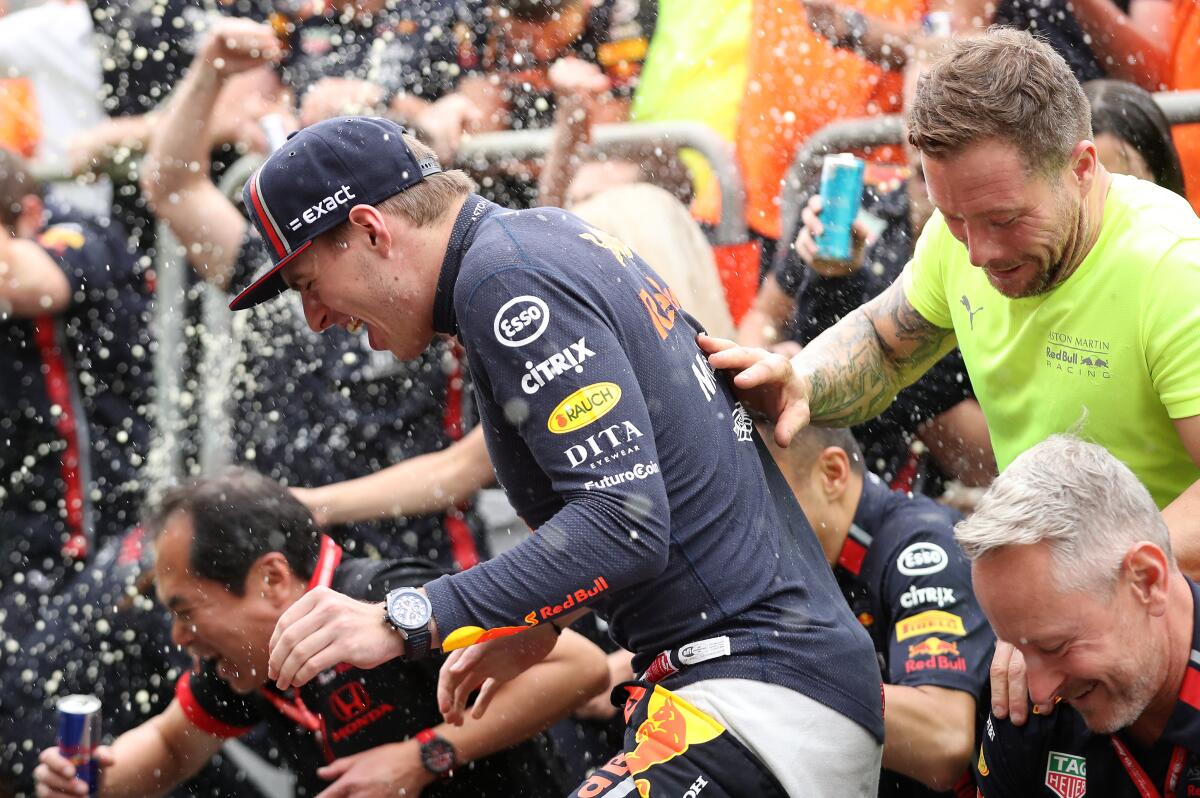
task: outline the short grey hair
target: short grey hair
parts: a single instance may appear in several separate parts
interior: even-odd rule
[[[958,524],[955,531],[958,544],[972,562],[1002,547],[1047,543],[1055,563],[1060,591],[1066,592],[1084,589],[1109,593],[1116,587],[1123,556],[1133,544],[1146,540],[1162,549],[1173,564],[1169,532],[1149,492],[1128,467],[1101,446],[1066,434],[1052,436],[1018,456],[988,489],[973,515]]]

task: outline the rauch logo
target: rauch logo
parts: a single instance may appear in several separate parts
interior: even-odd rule
[[[617,405],[621,397],[621,389],[616,383],[603,382],[589,385],[570,394],[557,405],[547,419],[547,426],[550,432],[557,434],[563,434],[582,428],[603,417]]]

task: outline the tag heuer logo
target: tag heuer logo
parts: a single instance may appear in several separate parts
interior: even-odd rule
[[[1050,751],[1048,757],[1045,784],[1053,793],[1061,798],[1082,798],[1086,792],[1086,761],[1084,757]]]

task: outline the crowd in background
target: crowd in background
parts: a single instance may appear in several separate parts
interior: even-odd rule
[[[365,336],[337,328],[313,334],[297,297],[241,315],[233,326],[220,396],[207,396],[204,297],[243,289],[270,259],[242,201],[217,186],[241,158],[266,155],[292,131],[335,116],[370,114],[397,120],[449,165],[462,163],[483,196],[511,208],[560,205],[637,252],[668,283],[663,288],[711,334],[791,356],[899,278],[932,211],[918,150],[906,142],[865,148],[866,183],[850,261],[817,258],[821,203],[814,186],[787,186],[791,163],[809,138],[832,121],[904,113],[926,65],[952,40],[998,25],[1032,32],[1057,50],[1085,89],[1100,161],[1112,172],[1156,183],[1200,206],[1200,124],[1171,127],[1152,94],[1200,87],[1200,5],[1193,0],[705,0],[123,0],[0,1],[0,229],[0,368],[7,373],[0,401],[0,794],[30,794],[38,753],[53,744],[54,700],[72,691],[101,695],[109,731],[117,735],[179,700],[175,680],[191,666],[150,582],[153,536],[170,534],[164,513],[142,524],[170,484],[155,464],[163,439],[155,409],[174,406],[186,420],[171,442],[185,475],[247,484],[245,500],[307,513],[346,556],[412,563],[389,584],[472,567],[492,552],[475,497],[495,481],[471,398],[471,375],[458,345],[439,341],[411,363],[371,349]],[[817,534],[852,609],[876,642],[885,684],[935,686],[931,735],[885,751],[881,794],[973,794],[970,771],[989,704],[986,673],[995,639],[971,594],[970,569],[951,532],[998,473],[986,419],[956,349],[904,390],[880,417],[841,430],[817,430],[775,455]],[[563,794],[616,750],[623,725],[607,689],[633,676],[628,657],[591,620],[583,641],[546,665],[579,699],[536,716],[538,736],[504,765]],[[600,148],[592,133],[598,123],[694,122],[707,124],[726,142],[743,182],[746,243],[711,242],[724,213],[718,176],[695,153],[664,144]],[[549,146],[542,157],[461,158],[482,133],[549,130]],[[202,404],[216,401],[232,421],[222,460],[247,470],[205,474]],[[244,775],[218,756],[177,794],[254,794]],[[884,575],[913,545],[952,553],[940,582]],[[932,638],[902,631],[930,589],[963,620]],[[253,749],[301,774],[299,791],[319,792],[299,756],[261,730],[246,737]],[[161,273],[176,247],[188,269],[178,296],[163,296]],[[965,664],[941,674],[912,665],[951,650]],[[181,349],[163,355],[157,323],[187,330]],[[185,375],[174,395],[163,395],[162,363]],[[785,229],[781,206],[790,199],[802,207],[796,229]],[[435,675],[390,677],[432,692]],[[517,742],[533,736],[502,728],[487,732]],[[289,488],[275,495],[251,471]],[[194,515],[204,498],[181,499]]]

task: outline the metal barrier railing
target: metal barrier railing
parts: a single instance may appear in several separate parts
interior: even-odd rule
[[[738,244],[747,240],[744,218],[745,196],[744,185],[734,155],[732,146],[706,125],[695,122],[599,124],[592,128],[592,145],[601,152],[632,147],[661,147],[684,148],[698,151],[711,167],[719,183],[721,198],[721,216],[712,234],[712,243],[717,245]],[[459,162],[467,166],[476,161],[497,162],[503,159],[529,159],[545,155],[551,145],[553,130],[531,130],[477,134],[464,140],[459,153]]]
[[[833,152],[862,149],[868,147],[902,144],[904,134],[901,115],[849,119],[835,122],[814,133],[797,153],[786,175],[780,198],[781,229],[783,240],[790,242],[798,230],[800,211],[817,183],[823,156]],[[1200,122],[1200,91],[1156,93],[1154,98],[1172,125]]]

